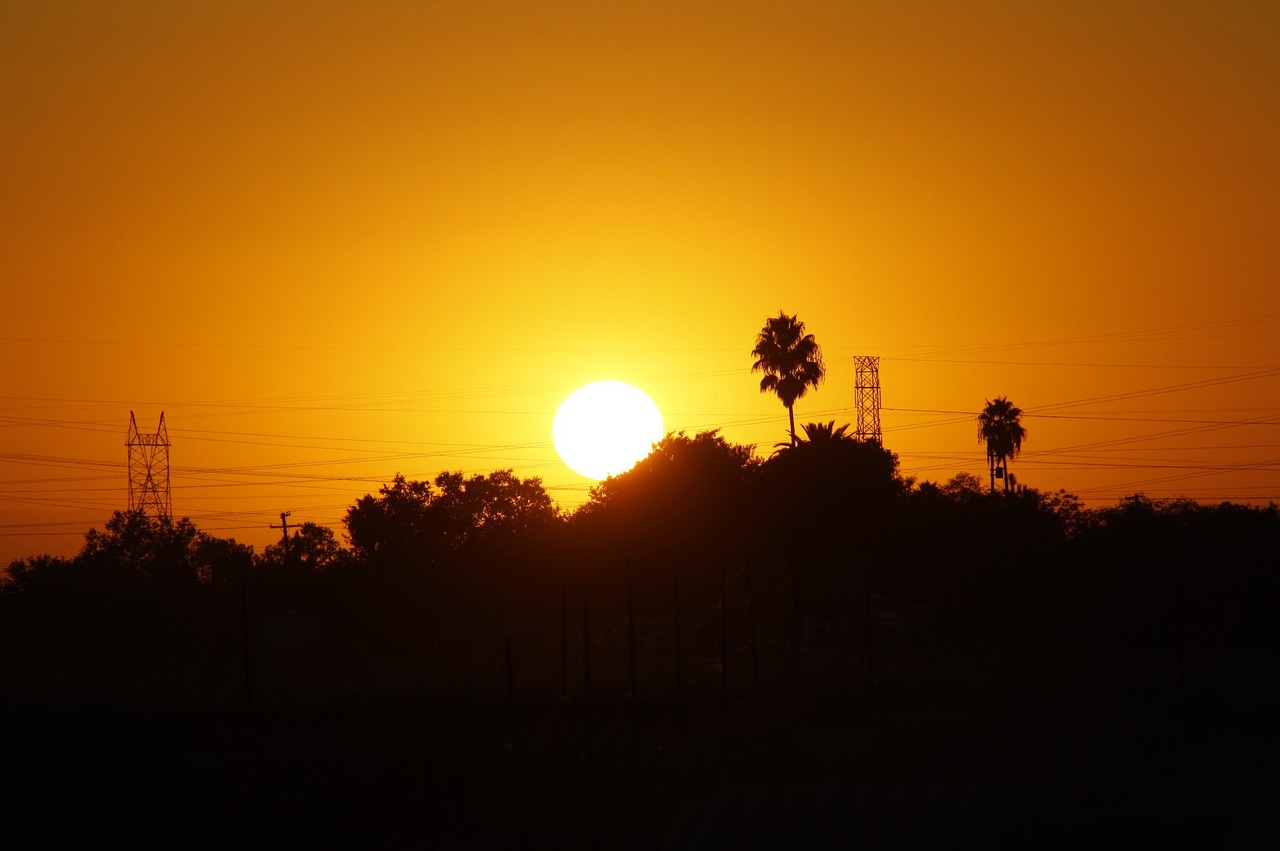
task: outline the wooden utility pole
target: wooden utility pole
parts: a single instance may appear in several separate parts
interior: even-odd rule
[[[289,537],[288,532],[289,526],[287,518],[291,515],[291,512],[280,512],[281,523],[279,526],[272,524],[269,528],[282,530],[282,542],[284,555],[287,561],[289,553]]]

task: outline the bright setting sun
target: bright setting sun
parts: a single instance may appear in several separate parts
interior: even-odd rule
[[[628,470],[638,461],[648,455],[653,444],[663,437],[663,421],[659,409],[647,395],[632,385],[616,381],[602,381],[583,386],[569,395],[559,407],[553,422],[552,431],[555,448],[567,465],[581,475],[598,480]]]

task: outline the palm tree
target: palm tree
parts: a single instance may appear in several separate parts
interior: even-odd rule
[[[851,426],[847,423],[836,428],[834,420],[824,423],[818,423],[812,422],[803,424],[801,428],[805,436],[806,442],[820,444],[856,439],[848,431]]]
[[[875,440],[861,441],[851,434],[849,425],[836,426],[833,421],[825,423],[804,423],[794,446],[784,442],[776,445],[776,450],[762,466],[765,487],[778,515],[790,518],[794,529],[821,536],[847,528],[857,514],[859,523],[868,523],[903,490],[897,457]]]
[[[809,422],[801,425],[803,436],[797,435],[797,443],[785,442],[774,443],[774,456],[796,449],[803,445],[828,446],[848,441],[855,442],[856,438],[848,432],[851,426],[847,423],[836,428],[834,420],[826,423]]]
[[[756,359],[751,370],[764,372],[760,385],[760,392],[774,392],[788,410],[790,439],[793,446],[797,444],[793,404],[805,394],[810,387],[816,388],[825,375],[821,351],[812,334],[805,334],[805,325],[795,316],[789,316],[780,311],[779,316],[769,318],[757,336],[756,344],[751,353]]]
[[[990,475],[991,491],[995,491],[995,478],[1003,478],[1006,492],[1011,486],[1007,468],[1008,460],[1018,455],[1027,430],[1021,425],[1022,411],[1005,397],[998,397],[993,401],[988,399],[986,406],[978,417],[978,441],[986,444]]]

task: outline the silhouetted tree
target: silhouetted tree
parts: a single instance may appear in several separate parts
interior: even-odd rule
[[[981,497],[984,491],[981,487],[980,478],[966,471],[961,471],[939,487],[940,492],[950,498],[957,501],[963,501]]]
[[[1069,538],[1073,538],[1083,533],[1096,523],[1096,515],[1085,507],[1079,497],[1062,489],[1054,493],[1041,496],[1043,504],[1062,524],[1063,533]]]
[[[465,478],[461,472],[442,472],[433,480],[438,492],[430,505],[436,517],[445,545],[452,550],[475,545],[504,546],[526,536],[549,530],[561,521],[560,513],[538,477],[520,479],[509,468],[486,475],[480,474]]]
[[[1005,491],[1009,490],[1008,461],[1019,454],[1026,432],[1021,423],[1022,411],[1004,397],[997,397],[994,401],[988,400],[986,406],[978,417],[978,441],[986,444],[990,475],[991,491],[995,490],[995,478],[1004,478]]]
[[[227,587],[239,589],[237,580],[252,563],[252,548],[199,531],[189,519],[158,518],[131,511],[114,513],[102,529],[90,529],[80,552],[72,560],[43,557],[22,560],[11,565],[0,601],[4,607],[0,619],[22,632],[23,644],[11,654],[25,658],[26,663],[55,670],[97,671],[86,688],[104,693],[127,688],[130,677],[138,677],[151,688],[180,688],[184,673],[205,664],[221,665],[219,654],[227,647],[228,601]]]
[[[186,557],[199,531],[188,519],[174,520],[168,517],[151,517],[140,511],[116,511],[105,524],[102,532],[93,527],[86,535],[85,543],[77,559],[82,562],[103,567],[110,565],[124,568],[148,584],[164,586],[164,590],[171,591],[198,583],[198,575],[194,566],[189,564]]]
[[[136,637],[145,618],[139,617],[143,587],[139,575],[110,560],[91,565],[82,560],[43,555],[16,560],[9,565],[7,578],[0,585],[0,667],[18,659],[35,670],[51,670],[92,659],[96,662],[137,644]]]
[[[562,518],[537,476],[522,480],[509,469],[466,477],[460,472],[441,472],[432,483],[408,480],[398,474],[391,485],[382,487],[378,497],[367,495],[358,500],[345,517],[348,534],[357,556],[369,564],[392,565],[394,569],[409,569],[410,564],[420,566],[475,545],[506,546],[529,534],[554,527]]]
[[[202,532],[187,518],[153,517],[138,511],[116,511],[106,523],[103,530],[91,529],[86,535],[85,543],[75,561],[101,570],[110,567],[122,569],[135,576],[145,585],[166,594],[187,593],[200,584],[219,581],[229,576],[235,576],[252,560],[252,548],[229,539],[220,539]]]
[[[433,490],[429,482],[410,480],[397,473],[392,483],[381,487],[377,496],[366,494],[348,509],[344,522],[353,549],[362,562],[373,567],[403,570],[410,564],[420,566],[433,555],[432,549],[435,542],[433,523],[429,513]]]
[[[62,557],[42,554],[14,560],[10,563],[5,573],[0,575],[0,597],[7,596],[15,598],[20,596],[38,594],[48,591],[57,591],[60,584],[64,582],[73,569],[71,561]]]
[[[576,531],[628,555],[637,548],[711,552],[723,556],[727,546],[740,546],[737,533],[746,520],[746,510],[750,502],[750,485],[759,466],[752,446],[729,443],[715,431],[703,431],[690,438],[683,432],[669,434],[629,471],[607,479],[592,488],[589,499],[572,517]]]
[[[766,466],[795,465],[800,479],[807,480],[806,484],[828,494],[842,490],[856,491],[864,495],[872,493],[895,494],[902,490],[904,483],[899,476],[897,456],[876,441],[859,441],[849,430],[849,423],[838,427],[832,421],[825,423],[804,423],[801,428],[803,434],[794,445],[777,444],[777,449]]]
[[[845,441],[853,441],[857,438],[848,433],[849,424],[845,424],[837,428],[833,420],[826,423],[817,423],[813,422],[802,424],[801,429],[804,436],[790,442],[775,443],[775,456],[797,447],[802,444],[835,445]]]
[[[769,318],[757,336],[756,343],[751,353],[756,359],[752,366],[752,372],[760,371],[764,373],[760,383],[760,391],[775,393],[787,409],[789,418],[789,433],[793,446],[797,441],[794,416],[794,403],[805,394],[810,387],[816,388],[826,374],[820,348],[813,335],[805,333],[805,325],[795,316],[789,316],[780,311],[779,316]]]
[[[353,556],[351,551],[343,547],[328,527],[309,522],[300,525],[286,548],[283,542],[267,546],[258,560],[261,565],[269,567],[283,567],[293,564],[303,570],[324,572],[340,566]]]
[[[232,539],[223,539],[201,532],[196,535],[190,557],[198,578],[204,586],[215,585],[227,587],[238,586],[239,582],[252,567],[253,559],[253,550],[251,546],[239,543]]]
[[[906,489],[899,473],[897,456],[876,441],[859,441],[850,433],[848,424],[837,427],[831,423],[805,423],[801,428],[803,435],[794,445],[782,444],[762,468],[763,500],[769,504],[773,523],[785,533],[793,547],[803,539],[828,546],[844,540],[855,530],[868,530],[883,522],[895,498]]]

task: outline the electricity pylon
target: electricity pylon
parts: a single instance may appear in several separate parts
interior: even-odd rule
[[[156,434],[139,434],[135,414],[131,410],[127,443],[129,478],[129,511],[139,511],[153,517],[171,517],[171,500],[169,466],[169,453],[170,447],[163,411]]]

